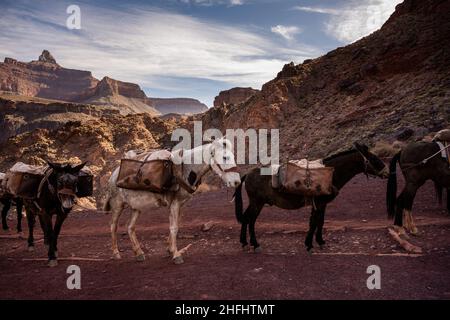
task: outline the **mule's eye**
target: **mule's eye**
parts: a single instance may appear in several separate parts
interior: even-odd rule
[[[226,148],[227,148],[227,143],[225,142],[223,142],[223,147]]]
[[[225,156],[223,158],[224,162],[225,162],[229,161],[229,157]]]

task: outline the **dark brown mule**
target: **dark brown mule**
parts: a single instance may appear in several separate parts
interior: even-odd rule
[[[33,230],[35,222],[35,217],[38,216],[44,234],[45,244],[48,244],[48,252],[49,266],[53,267],[57,265],[57,243],[59,234],[64,221],[75,203],[75,196],[77,191],[78,177],[80,171],[86,163],[73,167],[69,164],[64,164],[48,163],[51,170],[49,176],[45,178],[42,183],[42,187],[36,199],[30,200],[24,200],[26,210],[29,229],[28,246],[29,250],[34,250],[34,245]],[[52,218],[56,214],[56,220],[53,225]]]
[[[260,175],[260,168],[255,168],[242,178],[249,198],[249,205],[243,214],[242,194],[241,196],[242,183],[236,190],[235,195],[235,210],[237,219],[242,225],[241,230],[240,241],[243,247],[247,247],[247,226],[250,234],[250,242],[255,251],[259,251],[259,245],[256,239],[255,228],[255,223],[258,216],[265,204],[274,205],[280,208],[291,210],[302,208],[307,204],[306,200],[303,196],[299,195],[284,193],[272,188],[271,181],[272,177],[268,175]],[[388,169],[380,159],[369,151],[367,146],[355,143],[354,149],[336,154],[323,160],[324,164],[329,167],[334,167],[333,182],[334,187],[339,190],[356,175],[362,173],[374,175],[381,177],[387,178],[388,174]],[[335,199],[337,193],[327,196],[320,196],[315,198],[315,206],[313,206],[310,219],[310,226],[306,237],[305,244],[308,251],[313,247],[313,238],[315,233],[317,242],[321,247],[325,242],[322,236],[322,232],[326,207],[328,203]]]
[[[434,142],[415,142],[409,144],[393,157],[390,164],[390,173],[386,197],[388,214],[391,218],[395,216],[393,224],[399,227],[403,227],[403,218],[405,218],[405,226],[412,234],[416,234],[418,231],[414,223],[411,212],[414,199],[418,189],[428,180],[434,181],[440,200],[441,198],[442,187],[447,189],[447,208],[450,213],[450,171],[449,164],[446,159],[442,158],[439,145]],[[399,164],[405,179],[405,187],[397,198],[397,184],[396,167],[397,161]]]

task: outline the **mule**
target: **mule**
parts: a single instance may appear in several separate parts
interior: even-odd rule
[[[119,171],[119,167],[114,170],[109,180],[108,187],[109,189],[103,211],[112,211],[111,228],[113,258],[121,259],[118,244],[117,236],[118,220],[126,205],[131,208],[131,216],[127,229],[137,261],[145,261],[145,255],[136,236],[135,228],[138,217],[141,213],[157,207],[168,207],[170,211],[169,222],[168,252],[172,255],[173,263],[178,264],[183,263],[182,250],[177,249],[177,235],[179,228],[181,207],[191,200],[196,187],[204,175],[211,170],[220,177],[227,187],[236,187],[240,182],[240,175],[235,171],[236,165],[231,143],[228,139],[218,139],[211,143],[189,150],[178,150],[172,152],[174,159],[178,159],[182,168],[181,180],[178,181],[180,186],[177,191],[166,191],[162,193],[156,193],[148,191],[133,190],[116,187]],[[197,159],[203,155],[201,164],[193,164],[188,159]]]
[[[29,230],[28,243],[28,250],[34,251],[34,240],[33,233],[36,217],[38,215],[44,235],[44,242],[48,247],[48,264],[51,268],[57,265],[57,244],[62,225],[75,203],[79,171],[85,166],[85,163],[73,167],[68,164],[48,163],[50,170],[43,179],[36,199],[30,200],[24,200],[25,207],[27,212],[27,218]],[[52,218],[56,214],[56,220],[53,226]]]
[[[362,173],[377,176],[383,178],[387,178],[388,174],[388,170],[384,163],[375,155],[369,151],[368,147],[361,144],[355,143],[353,149],[336,154],[324,159],[323,163],[325,166],[334,168],[333,178],[334,194],[328,195],[318,196],[314,198],[309,225],[309,229],[304,243],[308,252],[313,248],[313,240],[314,234],[317,243],[322,247],[325,243],[323,239],[323,229],[326,207],[328,203],[335,199],[340,189],[356,175]],[[304,196],[282,192],[272,187],[272,176],[268,175],[260,175],[260,168],[255,168],[242,178],[249,200],[249,205],[243,213],[242,188],[242,184],[236,189],[235,196],[235,212],[237,220],[241,225],[240,242],[244,250],[248,250],[247,233],[247,227],[250,234],[250,243],[256,253],[261,251],[260,245],[256,239],[255,224],[258,217],[265,204],[272,206],[274,205],[282,209],[293,210],[301,208],[308,205],[309,201]]]
[[[1,214],[2,224],[2,229],[6,231],[10,229],[9,228],[7,222],[7,216],[9,211],[13,205],[16,207],[17,217],[17,231],[18,233],[22,233],[22,217],[23,205],[23,201],[20,197],[14,198],[8,195],[4,195],[0,197],[0,202],[3,206]]]
[[[435,184],[439,199],[442,198],[441,193],[443,188],[447,189],[447,209],[450,213],[450,170],[448,160],[441,157],[440,146],[435,142],[427,142],[423,141],[409,144],[393,157],[390,163],[390,172],[386,195],[387,210],[389,218],[394,218],[394,224],[400,233],[404,233],[403,222],[404,220],[406,229],[412,234],[418,234],[418,229],[414,222],[412,215],[412,208],[415,196],[419,188],[428,180],[432,180]],[[405,180],[405,186],[397,198],[397,179],[396,166],[398,162]]]

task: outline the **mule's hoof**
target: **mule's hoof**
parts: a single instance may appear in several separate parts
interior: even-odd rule
[[[113,259],[116,260],[120,260],[121,258],[120,252],[119,254],[118,252],[113,254]]]
[[[414,236],[418,236],[419,234],[419,230],[416,228],[412,228],[410,231],[410,233]]]
[[[248,252],[250,249],[249,245],[243,245],[242,248],[243,253],[244,252]]]
[[[174,257],[173,260],[174,264],[179,265],[179,264],[183,264],[184,262],[183,258],[181,257],[183,256],[176,256],[178,257]]]
[[[57,259],[58,257],[58,251],[55,251],[54,254]]]
[[[34,246],[28,246],[28,250],[29,252],[33,252],[35,250]]]
[[[145,255],[143,254],[138,255],[136,256],[136,260],[139,262],[141,262],[145,261]]]
[[[254,253],[261,253],[262,251],[261,247],[259,246],[254,248]]]
[[[319,244],[320,251],[321,249],[322,251],[325,247],[325,244],[323,243],[324,244]]]
[[[51,267],[56,267],[58,265],[58,261],[56,260],[49,260],[48,262],[48,266]]]

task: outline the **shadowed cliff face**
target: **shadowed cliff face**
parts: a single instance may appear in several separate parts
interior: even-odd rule
[[[221,128],[280,128],[281,152],[291,157],[312,156],[323,156],[336,150],[347,148],[356,140],[363,140],[372,143],[379,140],[393,141],[405,131],[410,132],[410,139],[421,138],[424,134],[449,126],[450,112],[450,21],[450,0],[405,0],[380,30],[348,46],[336,49],[323,56],[299,65],[287,64],[276,78],[263,85],[262,90],[240,105],[214,108],[203,115],[204,127],[213,127],[222,122]]]
[[[222,91],[215,98],[214,103],[214,107],[219,107],[224,104],[238,104],[245,103],[248,99],[260,91],[252,88],[245,88],[237,87],[228,90]]]

